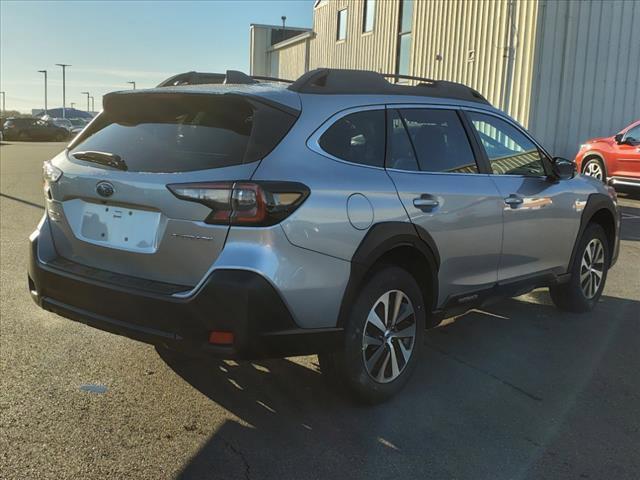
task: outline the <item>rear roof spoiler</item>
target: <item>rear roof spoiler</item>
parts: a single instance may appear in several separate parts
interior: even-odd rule
[[[208,73],[191,71],[175,75],[165,80],[156,86],[159,88],[164,87],[183,85],[216,84],[254,84],[263,81],[293,83],[293,80],[282,79],[274,77],[260,76],[249,76],[242,72],[234,70],[227,70],[226,73]]]

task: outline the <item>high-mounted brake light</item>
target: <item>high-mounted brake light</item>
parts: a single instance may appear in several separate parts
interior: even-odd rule
[[[288,216],[299,207],[309,194],[309,189],[304,184],[293,182],[252,182],[239,181],[235,182],[211,182],[176,184],[166,186],[177,198],[203,204],[210,208],[211,212],[204,221],[210,224],[220,224],[254,226],[268,226],[278,223]]]

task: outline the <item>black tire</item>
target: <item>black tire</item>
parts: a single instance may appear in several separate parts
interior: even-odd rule
[[[64,134],[60,133],[57,133],[54,138],[54,141],[59,142],[63,141],[67,138]]]
[[[584,163],[582,167],[582,173],[589,176],[592,176],[605,183],[607,182],[607,175],[606,168],[603,162],[600,158],[596,157],[590,157]],[[592,165],[600,169],[602,177],[598,178],[591,174],[587,173]]]
[[[562,310],[577,313],[589,312],[595,307],[601,295],[605,285],[611,257],[611,250],[604,230],[600,225],[592,223],[587,226],[579,242],[576,255],[571,266],[571,276],[567,283],[550,287],[549,291],[552,300],[557,307]],[[593,275],[583,268],[583,260],[587,248],[594,240],[602,244],[603,252],[602,277],[597,288],[592,296],[586,294],[584,288],[585,282],[580,279],[586,271],[586,277],[591,276],[593,282]],[[590,279],[586,279],[587,284]]]
[[[319,354],[319,367],[329,382],[340,389],[345,389],[359,401],[370,404],[380,403],[396,394],[406,384],[418,361],[423,345],[426,319],[425,304],[422,293],[413,276],[403,269],[393,266],[384,266],[372,274],[361,290],[351,309],[345,328],[345,339],[342,347],[336,352]],[[396,300],[402,313],[397,315],[398,320],[405,316],[394,328],[390,328],[386,334],[375,328],[367,320],[373,308],[381,305],[379,300],[388,294],[388,305],[395,304]],[[381,344],[365,346],[364,341],[365,328],[369,336],[376,335]],[[381,381],[374,379],[367,367],[365,357],[369,359],[370,365],[377,366]],[[401,333],[413,330],[415,324],[415,337],[403,336]],[[407,362],[401,352],[410,347],[410,351]],[[413,310],[413,315],[405,313]],[[398,373],[393,372],[394,366]],[[387,372],[389,378],[384,378]]]

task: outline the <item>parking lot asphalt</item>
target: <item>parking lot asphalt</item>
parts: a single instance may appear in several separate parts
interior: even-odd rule
[[[280,479],[371,478],[500,479],[640,479],[640,196],[620,195],[624,214],[620,260],[610,273],[603,299],[592,314],[563,314],[551,307],[547,292],[542,290],[449,320],[427,334],[424,356],[406,389],[389,403],[374,407],[359,407],[325,387],[315,356],[250,363],[189,361],[177,363],[160,357],[153,347],[90,328],[36,308],[27,291],[27,238],[43,214],[41,163],[65,147],[54,143],[13,143],[0,146],[1,301],[0,305],[0,479],[162,479],[167,478]],[[553,235],[550,231],[548,248],[553,248]]]

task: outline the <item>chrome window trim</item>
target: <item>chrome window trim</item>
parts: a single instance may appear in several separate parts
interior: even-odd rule
[[[374,104],[348,108],[332,115],[317,128],[306,141],[306,146],[311,150],[327,158],[347,165],[360,167],[380,170],[385,171],[383,157],[383,166],[380,167],[352,162],[337,157],[323,150],[320,145],[319,141],[323,134],[339,120],[350,114],[365,111],[381,110],[383,111],[387,110],[385,104]]]
[[[489,176],[490,174],[485,173],[481,172],[475,173],[466,173],[460,172],[462,173],[452,172],[438,172],[422,171],[406,170],[390,168],[385,169],[389,172],[393,172],[410,174],[431,175],[440,175],[471,176],[475,177],[482,176]]]

